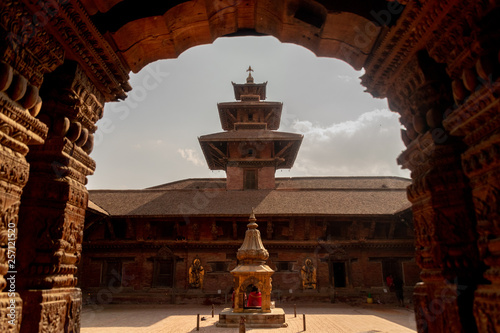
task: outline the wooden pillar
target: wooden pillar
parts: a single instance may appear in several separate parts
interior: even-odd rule
[[[46,77],[46,86],[40,90],[44,103],[40,116],[49,126],[48,137],[43,145],[32,147],[26,158],[32,166],[29,180],[23,193],[19,217],[19,244],[23,251],[19,253],[19,284],[22,289],[21,294],[24,302],[21,332],[75,332],[80,330],[81,290],[76,288],[77,280],[75,276],[81,256],[84,220],[88,199],[88,193],[85,187],[87,176],[92,174],[95,168],[95,163],[88,155],[93,147],[93,134],[96,129],[95,123],[102,115],[103,97],[94,87],[76,62],[67,62]]]
[[[476,231],[478,236],[478,248],[481,261],[485,268],[484,277],[489,281],[483,280],[475,292],[473,309],[475,318],[479,331],[484,332],[500,331],[500,272],[500,137],[500,106],[498,97],[500,93],[500,80],[498,76],[498,70],[500,66],[498,59],[498,49],[496,45],[492,50],[470,50],[455,67],[450,66],[450,71],[455,79],[452,85],[457,106],[454,110],[450,112],[444,123],[447,129],[454,135],[463,137],[466,148],[461,157],[462,166],[472,188],[472,195],[477,223],[477,228],[470,233]],[[492,37],[482,36],[487,39]]]
[[[477,283],[477,278],[480,273],[476,246],[475,223],[469,185],[462,169],[460,155],[465,148],[458,138],[454,137],[443,128],[442,121],[445,117],[445,112],[452,104],[450,81],[442,65],[435,63],[425,51],[421,51],[407,65],[404,76],[398,84],[416,88],[411,90],[400,89],[400,94],[407,96],[400,105],[402,109],[402,122],[406,127],[403,136],[407,148],[397,160],[405,168],[411,170],[412,184],[408,188],[408,197],[412,204],[415,230],[416,260],[422,270],[421,275],[422,282],[415,287],[414,296],[418,332],[474,332],[475,327],[471,309],[472,303],[471,296]],[[396,100],[403,101],[401,95]]]
[[[0,27],[0,221],[0,327],[3,332],[19,332],[22,320],[23,301],[20,296],[20,280],[24,273],[19,269],[18,260],[25,249],[19,245],[18,235],[21,230],[18,217],[22,192],[29,178],[30,166],[25,157],[29,150],[28,146],[43,144],[46,138],[48,129],[37,117],[43,102],[39,95],[39,89],[42,83],[44,74],[50,72],[62,63],[64,52],[58,43],[48,35],[33,36],[28,33],[30,13],[21,3],[8,1],[0,1],[1,22]]]

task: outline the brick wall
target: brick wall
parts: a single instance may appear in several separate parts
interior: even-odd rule
[[[243,188],[243,169],[236,167],[227,167],[226,174],[227,172],[227,184],[226,186],[228,190],[242,190]]]
[[[261,189],[274,189],[275,187],[275,168],[273,167],[264,167],[258,170],[258,188]]]

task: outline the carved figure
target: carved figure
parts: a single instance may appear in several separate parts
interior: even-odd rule
[[[302,284],[303,289],[316,289],[316,269],[311,259],[310,260],[309,258],[305,260],[305,265],[301,268],[300,275],[301,276]]]
[[[189,286],[192,288],[200,289],[203,287],[204,269],[199,258],[195,258],[190,268],[189,269]]]

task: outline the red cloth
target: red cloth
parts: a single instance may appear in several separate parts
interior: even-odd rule
[[[387,276],[386,278],[386,282],[388,287],[393,287],[394,283],[393,285],[393,280],[392,276]]]
[[[262,298],[261,297],[261,292],[251,292],[248,297],[247,307],[261,307]]]

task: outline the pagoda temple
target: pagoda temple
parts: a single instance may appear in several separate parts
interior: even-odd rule
[[[224,132],[201,136],[199,141],[208,165],[211,170],[225,170],[227,175],[226,189],[231,190],[264,189],[276,189],[275,174],[277,169],[290,169],[293,165],[304,135],[275,131],[279,128],[282,109],[282,103],[266,101],[266,90],[267,82],[261,83],[255,83],[251,73],[253,69],[249,67],[246,83],[242,84],[233,83],[236,102],[218,103],[219,116]]]

